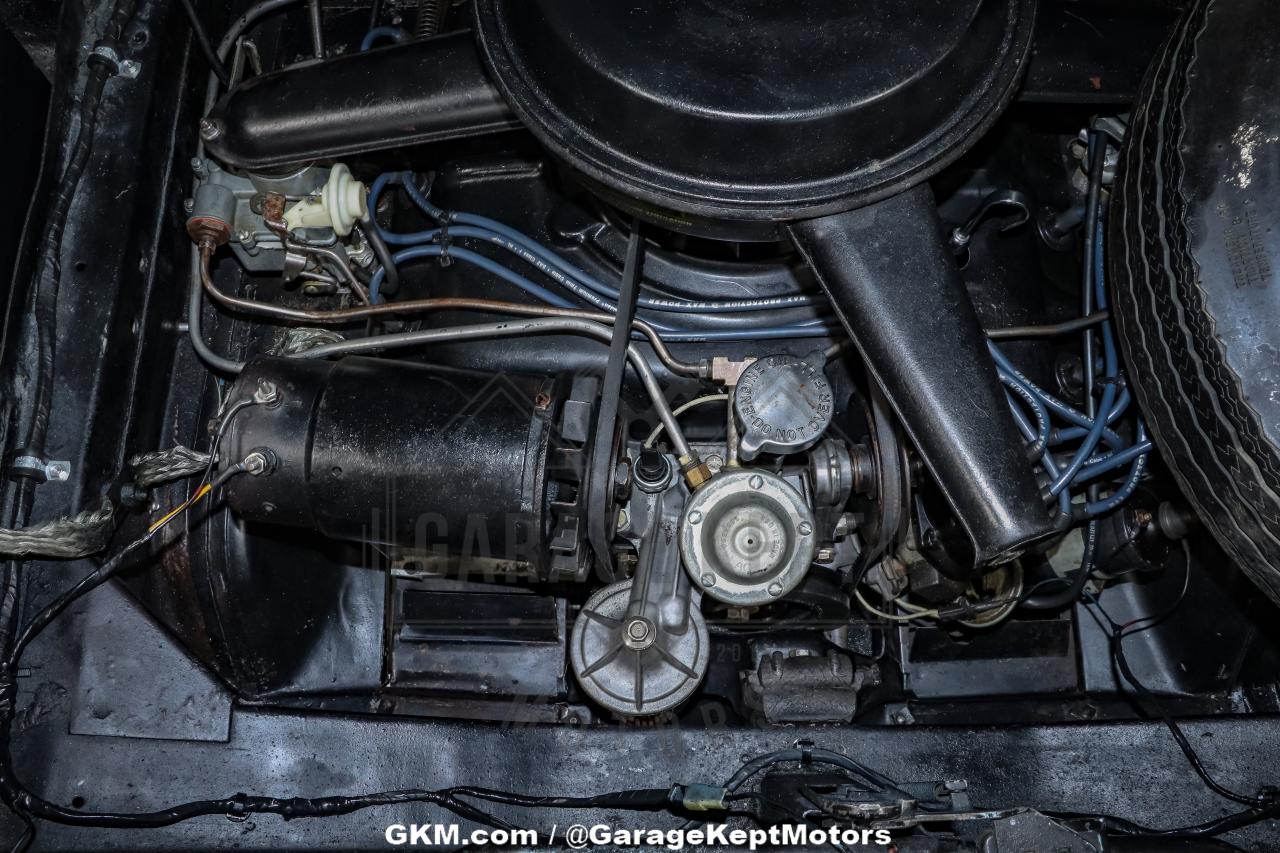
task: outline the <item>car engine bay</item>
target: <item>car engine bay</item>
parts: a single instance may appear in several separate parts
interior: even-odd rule
[[[817,0],[804,4],[550,0],[66,0],[52,17],[10,9],[0,59],[31,74],[6,141],[21,203],[0,258],[14,270],[0,342],[4,485],[0,597],[0,837],[17,849],[385,849],[394,821],[543,830],[548,850],[565,824],[837,828],[865,834],[812,847],[924,852],[1280,850],[1280,359],[1280,193],[1280,11],[1259,0]]]

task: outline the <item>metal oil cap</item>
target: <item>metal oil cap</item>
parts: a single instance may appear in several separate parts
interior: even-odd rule
[[[830,425],[833,409],[833,394],[821,366],[820,353],[805,359],[790,355],[773,355],[757,360],[743,372],[734,390],[734,411],[740,426],[740,457],[747,462],[762,452],[784,455],[803,451],[815,444]]]

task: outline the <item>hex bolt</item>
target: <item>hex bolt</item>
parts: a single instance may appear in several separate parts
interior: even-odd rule
[[[278,386],[274,383],[263,378],[259,378],[253,397],[255,402],[262,405],[273,405],[279,402],[282,396]]]
[[[204,118],[199,121],[199,133],[201,138],[206,142],[210,142],[217,139],[222,134],[222,129],[219,123],[211,119]]]
[[[634,650],[642,650],[650,647],[656,639],[656,633],[652,624],[646,619],[637,617],[628,621],[624,628],[624,644]]]

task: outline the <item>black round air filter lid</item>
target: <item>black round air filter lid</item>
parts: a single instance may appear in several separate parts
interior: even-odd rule
[[[993,121],[1011,95],[1030,47],[1035,0],[504,0],[475,0],[478,37],[496,81],[517,113],[545,145],[585,175],[625,198],[697,220],[788,220],[830,213],[870,203],[926,178],[954,158]]]

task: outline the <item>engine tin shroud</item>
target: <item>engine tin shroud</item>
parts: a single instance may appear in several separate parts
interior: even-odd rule
[[[715,0],[649,0],[636,4],[599,4],[584,0],[476,0],[476,31],[491,73],[513,109],[542,143],[602,188],[611,201],[676,228],[720,221],[766,223],[828,214],[873,202],[920,182],[960,155],[994,120],[1012,93],[1030,48],[1036,0],[926,0],[905,5],[893,0],[722,3]]]

